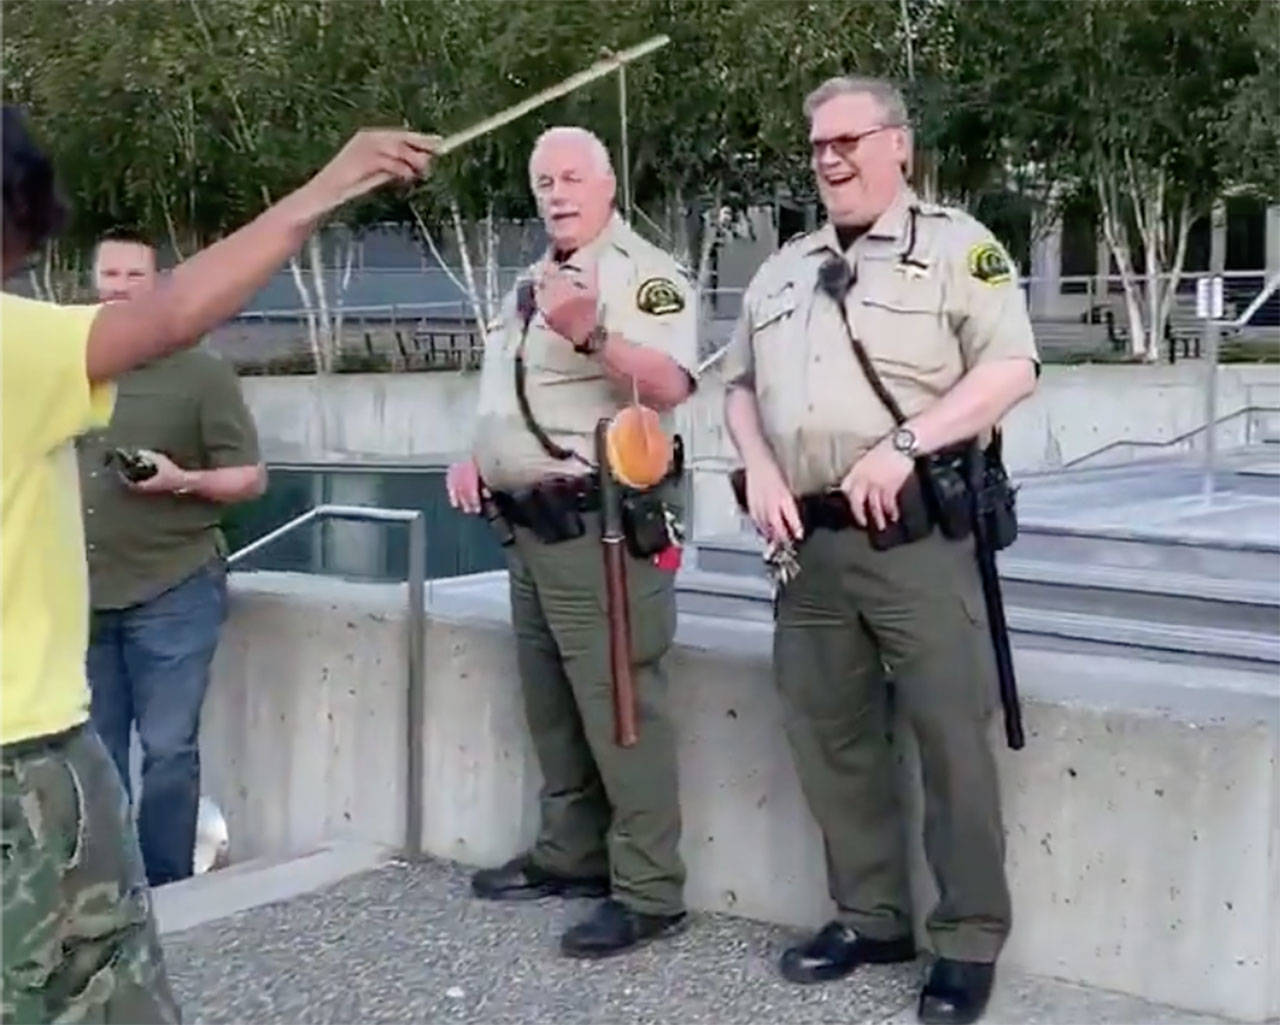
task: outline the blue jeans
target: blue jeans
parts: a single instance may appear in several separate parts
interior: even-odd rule
[[[125,609],[94,612],[87,664],[91,690],[91,720],[119,771],[127,792],[130,788],[129,756],[131,725],[136,721],[143,754],[141,796],[138,812],[139,841],[149,883],[154,887],[191,876],[200,786],[198,736],[200,715],[219,632],[227,611],[225,568],[220,563],[204,568],[152,600]]]

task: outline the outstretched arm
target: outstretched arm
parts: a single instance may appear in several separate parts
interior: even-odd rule
[[[426,174],[438,138],[396,129],[358,132],[316,176],[239,230],[180,264],[154,292],[136,299],[105,305],[95,317],[87,344],[86,367],[90,381],[105,381],[131,368],[195,343],[203,334],[240,310],[300,246],[322,217],[345,202],[392,180],[411,182]]]

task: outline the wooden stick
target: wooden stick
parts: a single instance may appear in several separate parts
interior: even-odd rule
[[[609,73],[638,58],[667,45],[671,41],[667,35],[658,35],[602,60],[533,96],[445,138],[435,152],[435,156],[442,156],[463,145],[519,118],[539,107]],[[339,206],[391,180],[391,173],[382,172],[375,175],[372,180],[359,183],[347,191],[338,202]]]
[[[445,138],[436,154],[442,155],[515,120],[543,105],[570,92],[668,44],[671,40],[665,35],[657,35],[643,42],[604,59],[527,99]]]

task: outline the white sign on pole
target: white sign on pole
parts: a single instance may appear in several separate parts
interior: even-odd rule
[[[1200,277],[1196,283],[1196,318],[1219,320],[1224,316],[1224,280],[1222,276],[1216,275],[1209,277]]]

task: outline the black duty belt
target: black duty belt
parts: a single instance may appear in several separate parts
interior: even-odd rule
[[[570,509],[580,513],[598,511],[600,507],[600,489],[597,475],[593,473],[574,477],[553,477],[544,479],[529,487],[511,492],[493,491],[493,500],[502,516],[512,525],[533,528],[548,518]]]
[[[844,491],[836,489],[799,495],[795,500],[803,531],[803,537],[808,538],[817,530],[841,531],[852,528],[867,531],[873,548],[882,550],[921,539],[933,530],[934,518],[922,492],[918,473],[913,473],[907,479],[898,496],[899,519],[882,530],[869,520],[866,526],[858,525]],[[737,469],[730,474],[730,482],[739,507],[745,515],[748,511],[745,470]]]
[[[858,523],[853,516],[851,506],[844,492],[838,490],[801,495],[796,499],[797,507],[806,537],[816,529],[825,529],[835,531],[858,527]]]

